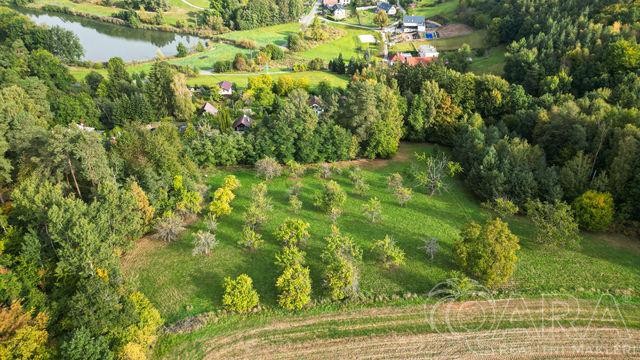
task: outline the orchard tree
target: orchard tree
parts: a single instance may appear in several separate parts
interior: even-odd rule
[[[262,236],[249,226],[244,226],[239,240],[238,239],[238,244],[243,247],[250,251],[254,251],[261,247],[264,243]]]
[[[245,221],[245,225],[257,231],[262,227],[267,220],[269,212],[273,209],[270,198],[267,195],[267,185],[263,182],[253,186],[251,190],[251,204],[247,210],[244,221]]]
[[[298,263],[285,268],[280,276],[276,279],[276,287],[279,291],[278,300],[278,304],[286,310],[299,310],[305,307],[311,300],[311,284],[310,271],[308,267],[304,267]]]
[[[309,230],[310,224],[299,219],[287,219],[279,226],[274,235],[282,242],[284,246],[300,246],[305,245],[310,236]]]
[[[222,302],[224,306],[227,310],[239,313],[247,313],[254,309],[259,303],[259,296],[254,288],[252,279],[247,274],[242,274],[234,279],[227,277],[224,280],[224,292]]]
[[[314,203],[315,205],[328,214],[336,209],[341,210],[346,200],[346,194],[337,182],[331,180],[324,183],[323,188],[321,192],[316,193]]]
[[[161,240],[167,242],[172,242],[178,239],[179,235],[185,230],[182,219],[176,215],[169,215],[159,220],[155,228],[156,232],[156,236]]]
[[[256,171],[258,176],[268,181],[272,179],[280,176],[282,172],[282,166],[278,162],[278,161],[273,158],[269,157],[265,157],[257,161],[255,165]]]
[[[374,197],[369,199],[369,201],[363,205],[363,213],[366,218],[372,223],[377,223],[382,221],[382,208],[380,200],[376,197]]]
[[[326,246],[321,255],[321,258],[325,267],[323,276],[325,285],[329,291],[329,295],[332,300],[341,300],[355,296],[359,293],[359,289],[360,273],[359,264],[362,258],[362,252],[350,236],[341,234],[337,227],[333,227],[331,236],[325,238]]]
[[[412,164],[412,174],[419,186],[425,189],[431,196],[446,191],[449,187],[448,179],[453,177],[457,174],[462,171],[461,165],[455,162],[449,161],[445,155],[441,153],[434,156],[430,156],[425,153],[416,154],[417,163]]]
[[[405,262],[405,254],[404,252],[389,235],[386,235],[384,239],[374,242],[372,249],[373,252],[386,269],[395,268],[402,266]]]
[[[396,199],[400,206],[404,206],[408,201],[410,201],[413,195],[413,192],[411,188],[400,186],[401,187],[397,187],[394,191],[394,195]]]
[[[199,231],[194,234],[194,247],[192,251],[192,255],[196,256],[201,255],[209,256],[214,247],[216,247],[219,243],[214,232],[206,231]]]
[[[519,248],[519,242],[518,237],[511,233],[508,224],[498,218],[488,221],[483,225],[473,222],[469,223],[463,228],[460,240],[455,243],[454,250],[457,262],[468,275],[480,281],[490,288],[496,288],[506,283],[514,272],[517,260],[516,252]]]

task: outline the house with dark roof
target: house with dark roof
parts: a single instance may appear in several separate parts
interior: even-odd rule
[[[309,98],[308,103],[311,108],[319,115],[324,112],[324,105],[322,99],[319,97],[314,95]]]
[[[243,132],[250,128],[252,124],[253,120],[252,118],[245,114],[243,114],[243,115],[237,118],[232,125],[232,126],[234,130],[239,132]]]
[[[207,102],[199,109],[200,114],[207,114],[212,116],[216,116],[218,114],[219,110],[214,106],[208,102]]]
[[[396,15],[397,11],[397,8],[393,5],[388,2],[384,1],[382,1],[377,4],[376,12],[384,11],[388,15],[392,15],[390,16]]]
[[[232,83],[228,81],[222,81],[218,83],[219,89],[219,94],[225,96],[229,96],[233,94],[233,83]]]
[[[402,23],[403,32],[425,32],[426,28],[425,17],[423,16],[404,16]]]

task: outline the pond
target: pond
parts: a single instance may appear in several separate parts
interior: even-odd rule
[[[53,14],[19,8],[18,11],[27,16],[38,25],[58,26],[71,31],[77,35],[84,50],[83,60],[102,62],[114,57],[121,57],[125,62],[149,60],[157,56],[160,52],[165,56],[174,56],[177,52],[176,48],[180,41],[190,48],[194,46],[200,41],[204,43],[207,40],[193,36],[175,34],[168,32],[130,28],[65,14]]]

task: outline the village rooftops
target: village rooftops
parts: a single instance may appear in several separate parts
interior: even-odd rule
[[[420,55],[420,57],[431,58],[437,58],[439,55],[439,53],[435,47],[431,45],[423,45],[419,47],[418,51]]]
[[[378,11],[384,11],[388,13],[391,8],[395,7],[391,4],[387,2],[379,2],[377,6]]]

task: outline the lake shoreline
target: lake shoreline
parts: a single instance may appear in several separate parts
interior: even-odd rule
[[[24,6],[12,5],[11,8],[21,13],[25,11],[41,12],[47,14],[59,14],[80,17],[113,25],[125,27],[136,30],[141,30],[158,31],[182,35],[193,36],[214,40],[214,38],[227,32],[216,32],[206,29],[196,29],[187,27],[181,28],[170,25],[157,25],[141,23],[139,26],[135,27],[123,20],[110,16],[103,16],[75,10],[65,6],[49,5],[29,4]],[[124,9],[114,8],[115,11]]]

